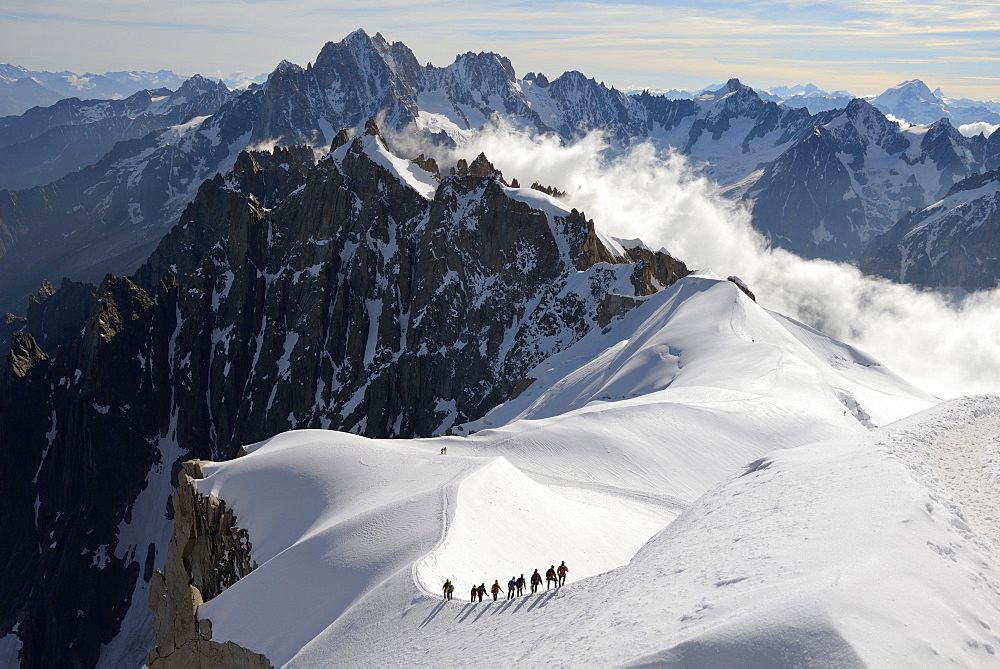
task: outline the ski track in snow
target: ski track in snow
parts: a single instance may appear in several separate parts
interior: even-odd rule
[[[974,412],[978,420],[974,425],[961,420],[961,413],[956,410],[950,411],[931,426],[922,425],[920,433],[908,435],[914,443],[908,448],[923,466],[917,472],[929,484],[937,484],[952,498],[953,502],[963,513],[962,519],[974,528],[977,534],[991,542],[993,550],[1000,552],[1000,406],[988,406],[975,407]]]

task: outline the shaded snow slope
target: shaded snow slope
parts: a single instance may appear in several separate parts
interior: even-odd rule
[[[857,351],[761,310],[731,283],[704,275],[688,278],[644,303],[603,335],[586,339],[545,363],[535,385],[536,396],[508,403],[515,422],[471,436],[410,441],[369,439],[328,431],[293,431],[249,447],[247,457],[208,466],[198,489],[225,499],[250,534],[258,569],[198,610],[212,622],[215,641],[231,640],[267,656],[277,665],[328,665],[463,663],[481,653],[482,638],[516,638],[518,642],[490,648],[490,662],[623,663],[662,651],[727,622],[736,638],[791,648],[787,626],[813,626],[812,651],[854,657],[814,595],[795,595],[815,581],[829,587],[820,558],[831,553],[845,570],[882,526],[867,524],[870,477],[888,485],[883,497],[909,487],[879,470],[899,466],[889,455],[873,455],[870,433],[829,382],[866,390],[880,419],[932,401]],[[544,569],[564,559],[570,567],[569,588],[504,604],[467,604],[470,586]],[[713,487],[776,448],[790,448],[824,440],[824,444],[768,458],[751,477],[736,478],[698,501],[668,526],[678,513]],[[749,598],[759,588],[774,589],[758,606],[726,604],[725,594]],[[830,538],[809,545],[796,534],[803,523],[819,538],[830,532],[844,545],[833,551]],[[444,606],[437,601],[445,577],[456,583],[456,600]],[[815,519],[805,522],[797,515],[815,503]],[[839,516],[825,513],[833,503],[849,507]],[[846,472],[858,467],[865,473],[856,483]]]

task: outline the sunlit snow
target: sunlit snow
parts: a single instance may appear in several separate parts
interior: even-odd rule
[[[708,661],[800,664],[820,658],[825,664],[986,664],[996,655],[1000,612],[992,534],[983,529],[998,510],[996,497],[969,492],[996,481],[997,467],[974,474],[1000,424],[1000,400],[991,396],[959,400],[940,406],[865,354],[756,305],[731,282],[702,273],[652,297],[604,333],[596,332],[536,368],[528,391],[460,432],[476,434],[420,440],[371,440],[348,434],[311,430],[289,432],[248,448],[249,456],[208,466],[198,488],[226,499],[250,534],[259,568],[198,610],[212,621],[215,641],[233,640],[281,665],[466,664],[487,639],[518,639],[489,649],[491,663],[561,665]],[[471,586],[544,570],[564,559],[571,571],[565,588],[497,603],[468,601]],[[454,601],[441,601],[440,586],[446,577],[457,585]],[[925,414],[890,423],[927,407]]]

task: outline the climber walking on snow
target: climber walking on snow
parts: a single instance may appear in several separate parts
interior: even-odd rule
[[[471,589],[471,597],[470,602],[475,602],[478,591],[478,587],[474,585],[473,585]]]
[[[525,585],[526,585],[525,579],[522,573],[518,579],[517,578],[516,585],[516,593],[518,597],[522,596],[524,592]]]
[[[442,590],[444,595],[444,599],[448,600],[452,599],[452,594],[454,590],[454,586],[449,579],[447,579],[443,585]]]
[[[477,589],[478,601],[481,602],[483,601],[483,597],[487,594],[487,590],[483,582]]]
[[[555,582],[557,588],[558,587],[558,583],[555,569],[555,565],[551,565],[549,569],[546,572],[546,578],[547,590],[551,588]]]
[[[563,560],[557,570],[558,576],[558,586],[561,586],[565,584],[567,574],[569,570],[564,561]]]
[[[531,588],[531,593],[536,593],[538,588],[542,582],[542,578],[538,571],[537,567],[534,572],[530,578]]]
[[[497,579],[491,587],[491,592],[493,596],[493,600],[496,601],[498,595],[502,590],[502,589]]]
[[[509,600],[514,598],[515,594],[516,583],[516,579],[513,575],[508,584],[508,594],[507,599]]]

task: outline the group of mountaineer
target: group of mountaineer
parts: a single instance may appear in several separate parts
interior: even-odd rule
[[[553,587],[557,588],[565,584],[567,574],[569,570],[563,560],[558,568],[553,564],[545,573],[547,585],[547,590]],[[526,586],[526,582],[523,574],[518,577],[512,576],[507,585],[508,593],[506,599],[510,600],[523,595]],[[487,592],[487,586],[483,583],[478,586],[472,585],[470,602],[482,601]],[[542,577],[536,568],[530,578],[531,593],[536,593],[542,582]],[[442,588],[445,600],[452,600],[455,587],[448,578]],[[499,595],[503,589],[497,578],[488,591],[493,595],[493,600],[497,601]]]

